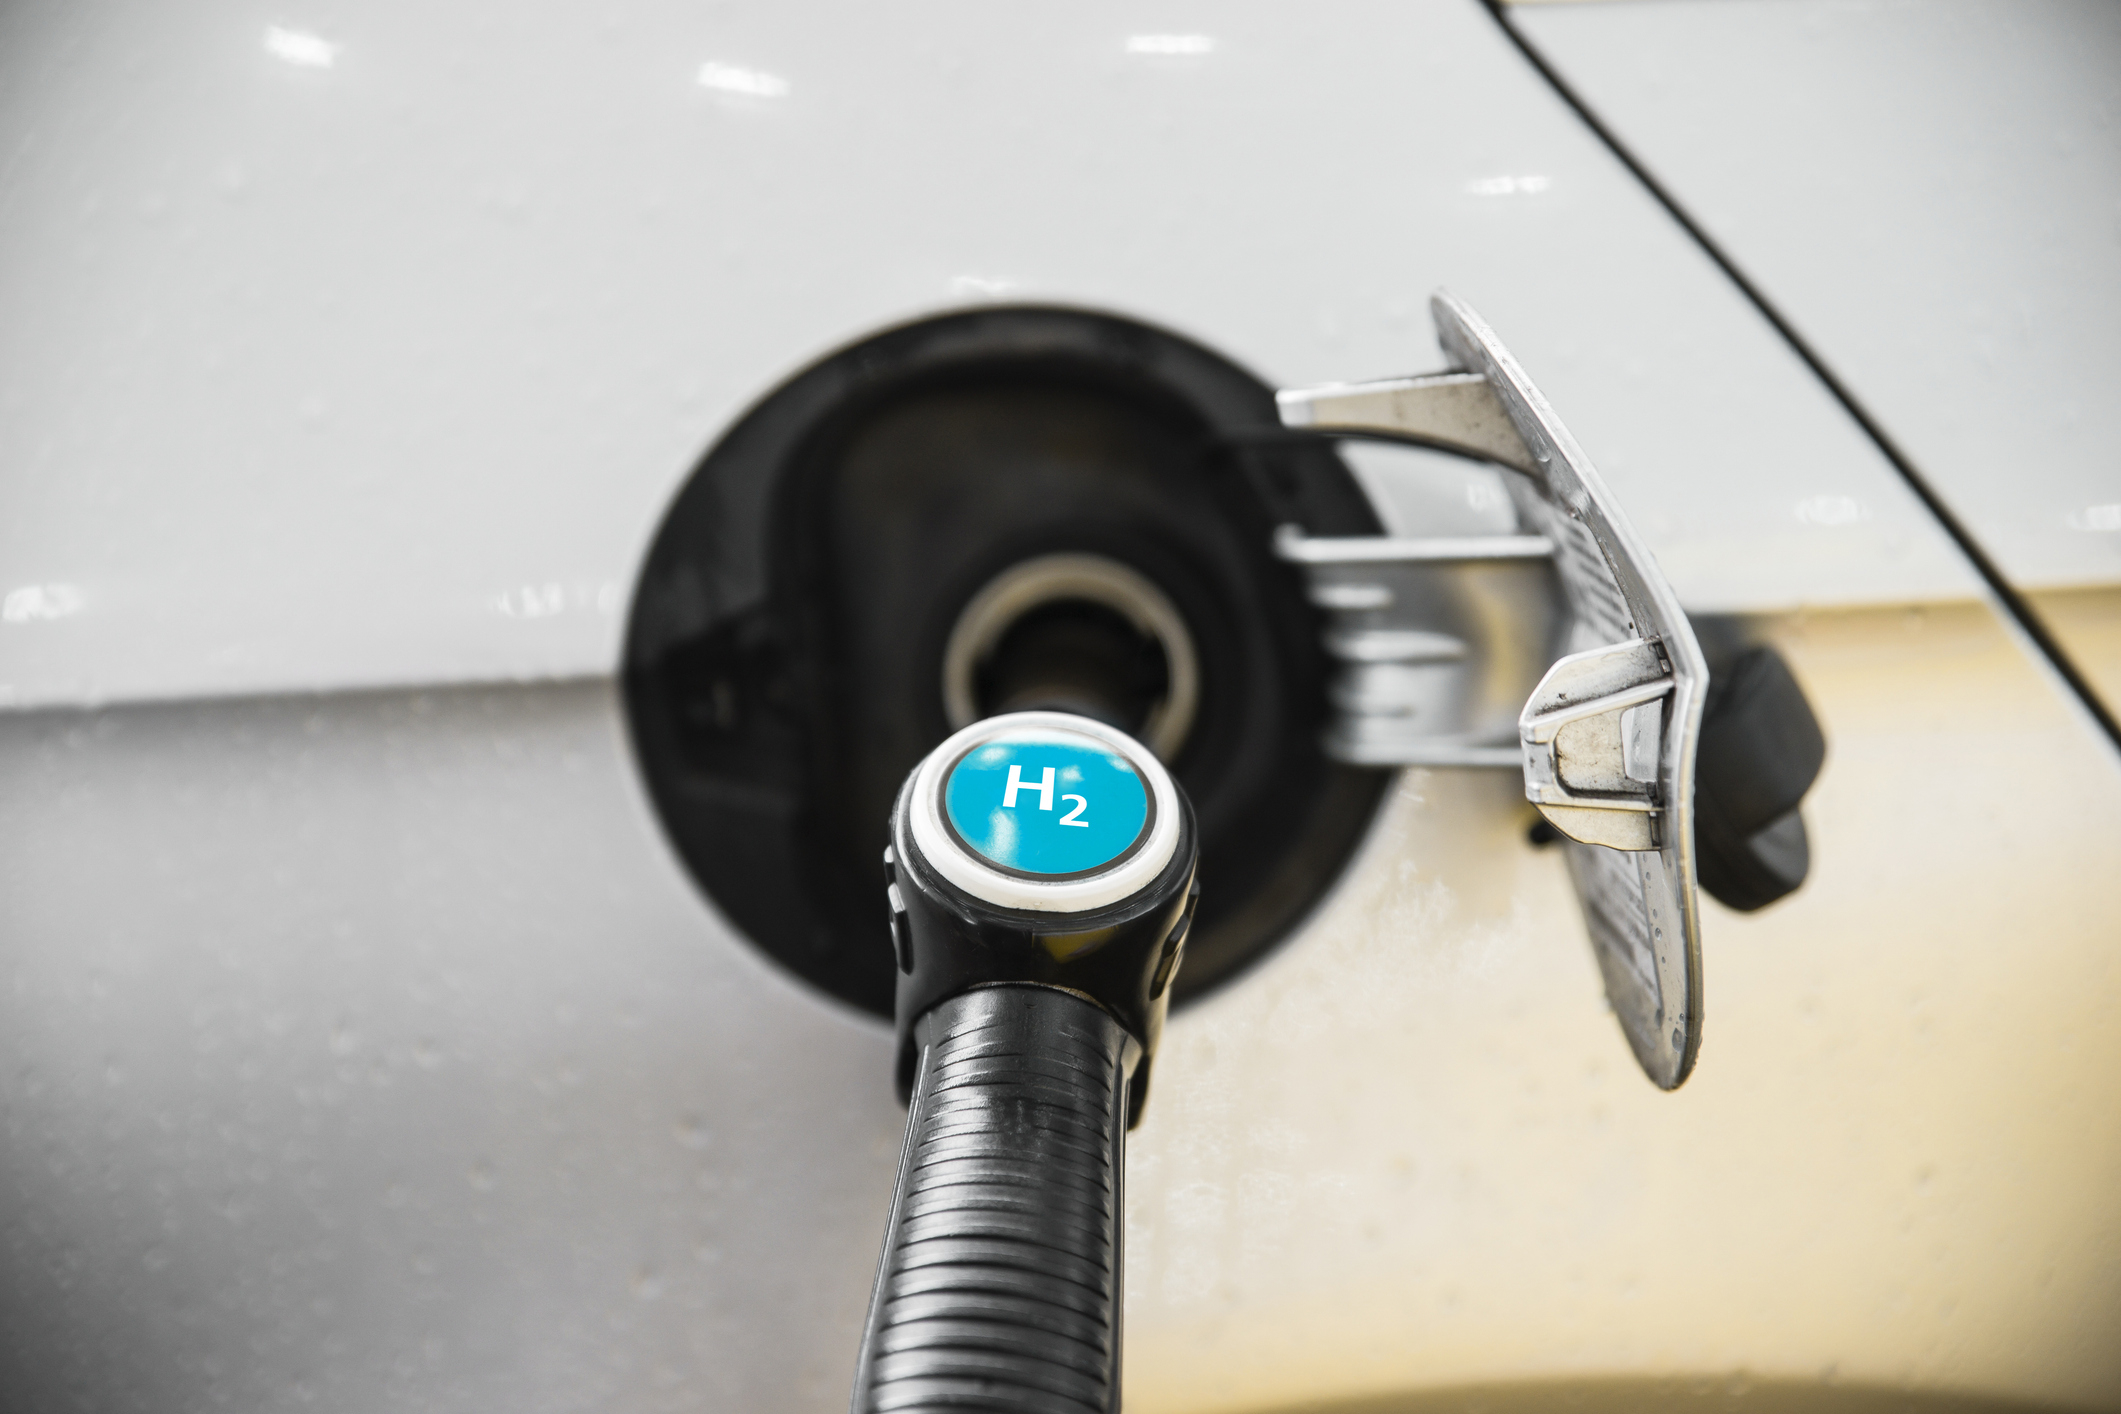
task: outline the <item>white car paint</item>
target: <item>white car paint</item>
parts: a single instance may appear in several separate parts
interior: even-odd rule
[[[1678,0],[1653,4],[1522,7],[1512,15],[1568,80],[1845,379],[2015,585],[2033,588],[2121,583],[2121,448],[2110,430],[2113,391],[2121,375],[2121,9],[2107,0]]]
[[[1132,6],[1089,6],[1033,16],[940,2],[917,14],[789,5],[712,9],[657,3],[485,11],[400,3],[277,10],[219,0],[199,6],[21,4],[0,17],[0,128],[10,135],[0,206],[0,584],[0,700],[35,705],[610,673],[633,574],[662,509],[693,462],[744,407],[825,351],[896,321],[974,299],[1046,300],[1108,308],[1177,328],[1285,385],[1437,366],[1424,301],[1446,284],[1482,310],[1561,406],[1694,608],[1782,607],[1971,594],[1974,582],[1883,461],[1772,333],[1467,0],[1313,9],[1175,7],[1145,32],[1210,40],[1201,50],[1137,45],[1147,23]]]

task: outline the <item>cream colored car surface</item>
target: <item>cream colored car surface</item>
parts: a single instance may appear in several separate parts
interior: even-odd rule
[[[1807,808],[1816,866],[1800,894],[1756,916],[1704,904],[1708,1034],[1696,1076],[1667,1096],[1637,1074],[1607,1015],[1560,861],[1523,847],[1524,803],[1507,778],[1408,772],[1365,862],[1313,930],[1256,975],[1175,1021],[1159,1061],[1157,1111],[1130,1150],[1129,1391],[1135,1409],[1275,1408],[1340,1394],[1592,1373],[1748,1372],[1755,1377],[1930,1387],[2109,1408],[2121,1392],[2121,1127],[2111,1077],[2121,1073],[2121,973],[2102,890],[2121,831],[2121,770],[1982,606],[1965,603],[1786,616],[1769,626],[1826,724],[1833,753]],[[1949,766],[1993,751],[2014,764],[1992,773]]]

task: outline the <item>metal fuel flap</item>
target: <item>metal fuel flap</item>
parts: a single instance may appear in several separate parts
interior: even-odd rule
[[[1693,824],[1694,768],[1709,670],[1671,587],[1579,446],[1489,327],[1463,303],[1441,292],[1431,302],[1440,342],[1455,366],[1442,374],[1280,393],[1286,426],[1420,445],[1501,466],[1519,527],[1501,536],[1315,538],[1285,527],[1277,550],[1309,575],[1313,600],[1328,614],[1327,649],[1337,662],[1327,752],[1353,764],[1521,768],[1527,797],[1561,835],[1609,999],[1644,1073],[1665,1090],[1682,1084],[1699,1056],[1702,992]]]

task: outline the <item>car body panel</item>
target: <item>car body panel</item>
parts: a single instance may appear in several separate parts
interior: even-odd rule
[[[1676,0],[1672,3],[1517,7],[1512,21],[1834,369],[2017,588],[2044,591],[2121,584],[2121,457],[2105,415],[2121,373],[2121,278],[2115,200],[2121,177],[2121,9],[2100,0],[1931,0],[1884,6],[1851,0]],[[2068,610],[2042,617],[2114,705],[2121,704],[2110,655]]]
[[[2090,880],[2109,873],[2121,810],[2114,753],[2021,654],[1990,609],[1964,604],[1788,615],[1759,626],[1796,669],[1833,745],[1806,812],[1816,852],[1808,884],[1776,908],[1741,916],[1705,899],[1706,1037],[1698,1072],[1679,1093],[1658,1095],[1615,1049],[1612,1020],[1571,1002],[1599,988],[1557,860],[1516,845],[1511,783],[1443,772],[1409,773],[1374,845],[1386,859],[1357,871],[1316,928],[1248,980],[1176,1019],[1159,1058],[1159,1112],[1130,1153],[1130,1379],[1153,1408],[1300,1407],[1315,1389],[1354,1394],[1522,1375],[1712,1367],[1772,1377],[1946,1388],[2107,1408],[2121,1394],[2119,1220],[2111,1215],[2121,1156],[2111,1079],[2121,1058],[2111,917]],[[1993,777],[1946,765],[1997,749],[2013,764]]]
[[[2106,704],[2121,703],[2121,586],[2096,586],[2034,591],[2025,596],[2048,628],[2066,647],[2067,653]]]
[[[0,898],[11,978],[1,1209],[8,1215],[0,1360],[15,1407],[281,1408],[815,1408],[843,1400],[905,1118],[891,1096],[889,1031],[807,991],[717,924],[661,841],[626,747],[615,688],[602,682],[15,714],[0,723],[7,799],[41,804],[8,810]]]
[[[991,298],[1088,305],[1175,328],[1285,386],[1434,365],[1426,296],[1444,285],[1479,307],[1570,420],[1693,607],[1746,610],[1974,593],[1967,569],[1878,455],[1769,329],[1468,0],[1291,12],[1268,7],[1175,9],[1153,26],[1213,41],[1200,56],[1129,52],[1144,23],[1126,6],[1030,17],[942,3],[913,16],[794,5],[701,11],[644,3],[489,15],[400,2],[277,20],[247,6],[19,5],[0,18],[0,125],[18,136],[4,179],[0,250],[0,587],[17,607],[0,625],[0,698],[23,705],[569,676],[613,671],[631,581],[661,513],[692,464],[744,408],[829,350],[906,318]],[[708,63],[784,82],[774,97],[702,88]],[[1830,525],[1801,512],[1849,501],[1871,519]]]
[[[659,838],[607,683],[17,713],[0,722],[10,812],[0,817],[0,895],[7,945],[0,1348],[14,1390],[108,1407],[810,1409],[844,1398],[904,1117],[891,1094],[889,1030],[803,990],[713,919]],[[1345,886],[1306,930],[1239,984],[1172,1018],[1129,1169],[1128,1407],[1141,1410],[1245,1409],[1485,1380],[1737,1371],[2104,1405],[2121,1389],[2110,1333],[2121,1316],[2121,1111],[2121,984],[2102,890],[2121,825],[2121,769],[1982,605],[1818,611],[1765,626],[1801,675],[1834,746],[1810,805],[1816,874],[1791,901],[1752,917],[1704,903],[1709,1031],[1696,1077],[1667,1096],[1636,1075],[1601,997],[1559,854],[1525,844],[1522,791],[1503,773],[1409,772]],[[2001,749],[2008,772],[1954,767]]]

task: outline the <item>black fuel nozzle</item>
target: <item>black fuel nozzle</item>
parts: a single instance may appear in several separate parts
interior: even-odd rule
[[[854,1414],[984,1406],[1117,1409],[1124,1133],[1141,1115],[1149,1070],[1197,900],[1195,824],[1185,795],[1150,751],[1119,730],[1070,713],[1026,712],[986,719],[952,736],[911,772],[894,808],[886,862],[897,979],[898,1083],[912,1113],[855,1386]]]
[[[952,736],[911,772],[896,801],[885,859],[892,935],[897,954],[898,1089],[902,1100],[912,1100],[919,1058],[918,1024],[937,1004],[977,988],[995,985],[1041,986],[1073,994],[1102,1008],[1126,1031],[1140,1054],[1129,1066],[1130,1125],[1139,1118],[1147,1077],[1197,899],[1195,830],[1190,804],[1162,764],[1133,737],[1088,718],[1057,712],[1024,712],[989,718]]]

